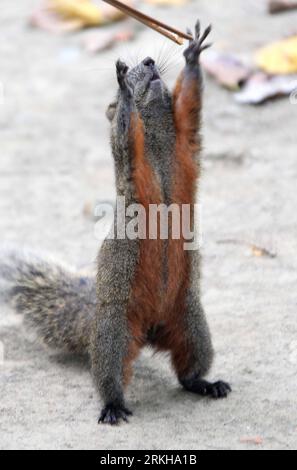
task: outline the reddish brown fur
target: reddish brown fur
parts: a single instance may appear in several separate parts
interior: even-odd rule
[[[131,362],[137,355],[140,348],[145,344],[146,334],[152,324],[154,324],[159,315],[160,306],[162,302],[161,296],[162,280],[162,266],[161,262],[162,248],[162,242],[159,240],[150,240],[147,235],[146,239],[140,241],[140,252],[139,261],[131,290],[131,295],[128,310],[128,321],[130,333],[133,339],[130,345],[126,361],[125,381],[127,381],[131,373]],[[143,124],[139,116],[133,115],[131,121],[131,129],[134,148],[133,177],[135,188],[137,202],[144,206],[148,218],[149,204],[159,204],[161,201],[161,192],[152,169],[145,157]]]
[[[199,123],[200,95],[197,80],[187,80],[182,73],[177,82],[174,93],[174,111],[176,134],[176,160],[172,183],[172,202],[180,205],[180,210],[182,204],[195,204],[196,182],[199,175],[199,169],[195,157],[201,145],[197,138],[197,127]],[[186,293],[189,287],[190,261],[188,252],[184,250],[184,240],[182,236],[180,240],[169,239],[169,271],[168,294],[173,297],[173,303],[170,314],[169,334],[164,346],[172,352],[172,362],[179,376],[185,374],[190,365],[191,348],[184,333]],[[177,296],[172,296],[175,291]]]
[[[179,376],[185,374],[190,366],[190,347],[184,331],[186,293],[189,287],[190,260],[188,252],[184,250],[184,239],[174,240],[169,235],[168,248],[168,278],[166,286],[162,276],[162,256],[164,245],[162,240],[152,240],[148,238],[140,241],[140,255],[139,262],[131,291],[131,296],[128,311],[128,317],[129,329],[132,339],[125,362],[125,382],[127,383],[131,374],[131,362],[137,355],[141,347],[145,345],[147,332],[154,326],[162,325],[157,330],[154,344],[158,350],[171,350],[173,364]],[[175,166],[172,178],[172,202],[180,205],[185,204],[195,204],[196,185],[199,169],[195,160],[195,156],[201,144],[197,139],[197,123],[199,123],[200,95],[197,80],[186,80],[182,74],[177,83],[174,94],[174,110],[176,133]],[[162,202],[161,191],[152,168],[145,156],[143,124],[139,116],[134,115],[131,123],[134,145],[134,168],[133,177],[137,201],[144,206],[148,215],[149,204],[158,204]]]

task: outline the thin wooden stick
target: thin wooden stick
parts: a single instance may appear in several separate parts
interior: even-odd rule
[[[122,11],[128,15],[133,17],[137,20],[175,42],[180,45],[183,44],[183,39],[192,39],[192,36],[190,34],[184,33],[157,20],[129,6],[124,4],[118,0],[102,0],[109,4]]]

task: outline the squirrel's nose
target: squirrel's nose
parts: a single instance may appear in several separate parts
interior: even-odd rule
[[[153,66],[155,65],[155,61],[152,58],[148,57],[147,58],[143,60],[143,64],[146,66]]]

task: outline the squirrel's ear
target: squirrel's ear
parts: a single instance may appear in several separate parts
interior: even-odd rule
[[[112,102],[108,107],[106,111],[106,116],[110,122],[112,121],[115,115],[117,103],[116,102]]]

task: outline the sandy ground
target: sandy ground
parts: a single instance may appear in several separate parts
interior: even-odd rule
[[[200,191],[203,241],[203,298],[212,330],[217,355],[211,377],[230,380],[234,390],[229,399],[217,402],[197,398],[180,390],[166,357],[152,357],[146,350],[136,365],[136,373],[128,394],[128,403],[135,413],[131,423],[117,428],[99,427],[96,423],[99,405],[87,367],[74,359],[46,351],[27,334],[18,318],[7,308],[0,307],[0,338],[4,351],[4,362],[0,364],[0,448],[12,449],[297,449],[297,409],[296,386],[297,348],[296,298],[297,266],[296,125],[297,109],[286,98],[258,108],[236,106],[230,93],[221,89],[211,80],[207,79],[205,92],[204,173]],[[135,42],[124,48],[120,47],[94,58],[82,49],[81,44],[86,32],[65,36],[56,36],[27,28],[25,20],[38,0],[2,0],[0,8],[0,80],[4,91],[0,112],[0,217],[1,239],[54,253],[61,258],[80,267],[93,263],[98,247],[91,213],[96,201],[114,200],[113,166],[108,141],[108,125],[103,112],[115,93],[114,60],[119,56],[145,56],[153,52],[146,44],[154,42],[155,51],[167,42],[149,31],[141,30]],[[260,1],[197,0],[183,9],[158,9],[158,16],[180,27],[192,25],[197,16],[214,25],[214,39],[220,47],[243,54],[247,59],[255,48],[284,34],[296,31],[297,13],[270,17],[264,13]],[[277,258],[255,257],[248,246],[221,244],[216,243],[229,238],[252,241],[277,251]],[[181,50],[164,47],[173,60],[167,80],[172,84],[179,68]],[[262,446],[241,441],[258,436],[264,440]]]

